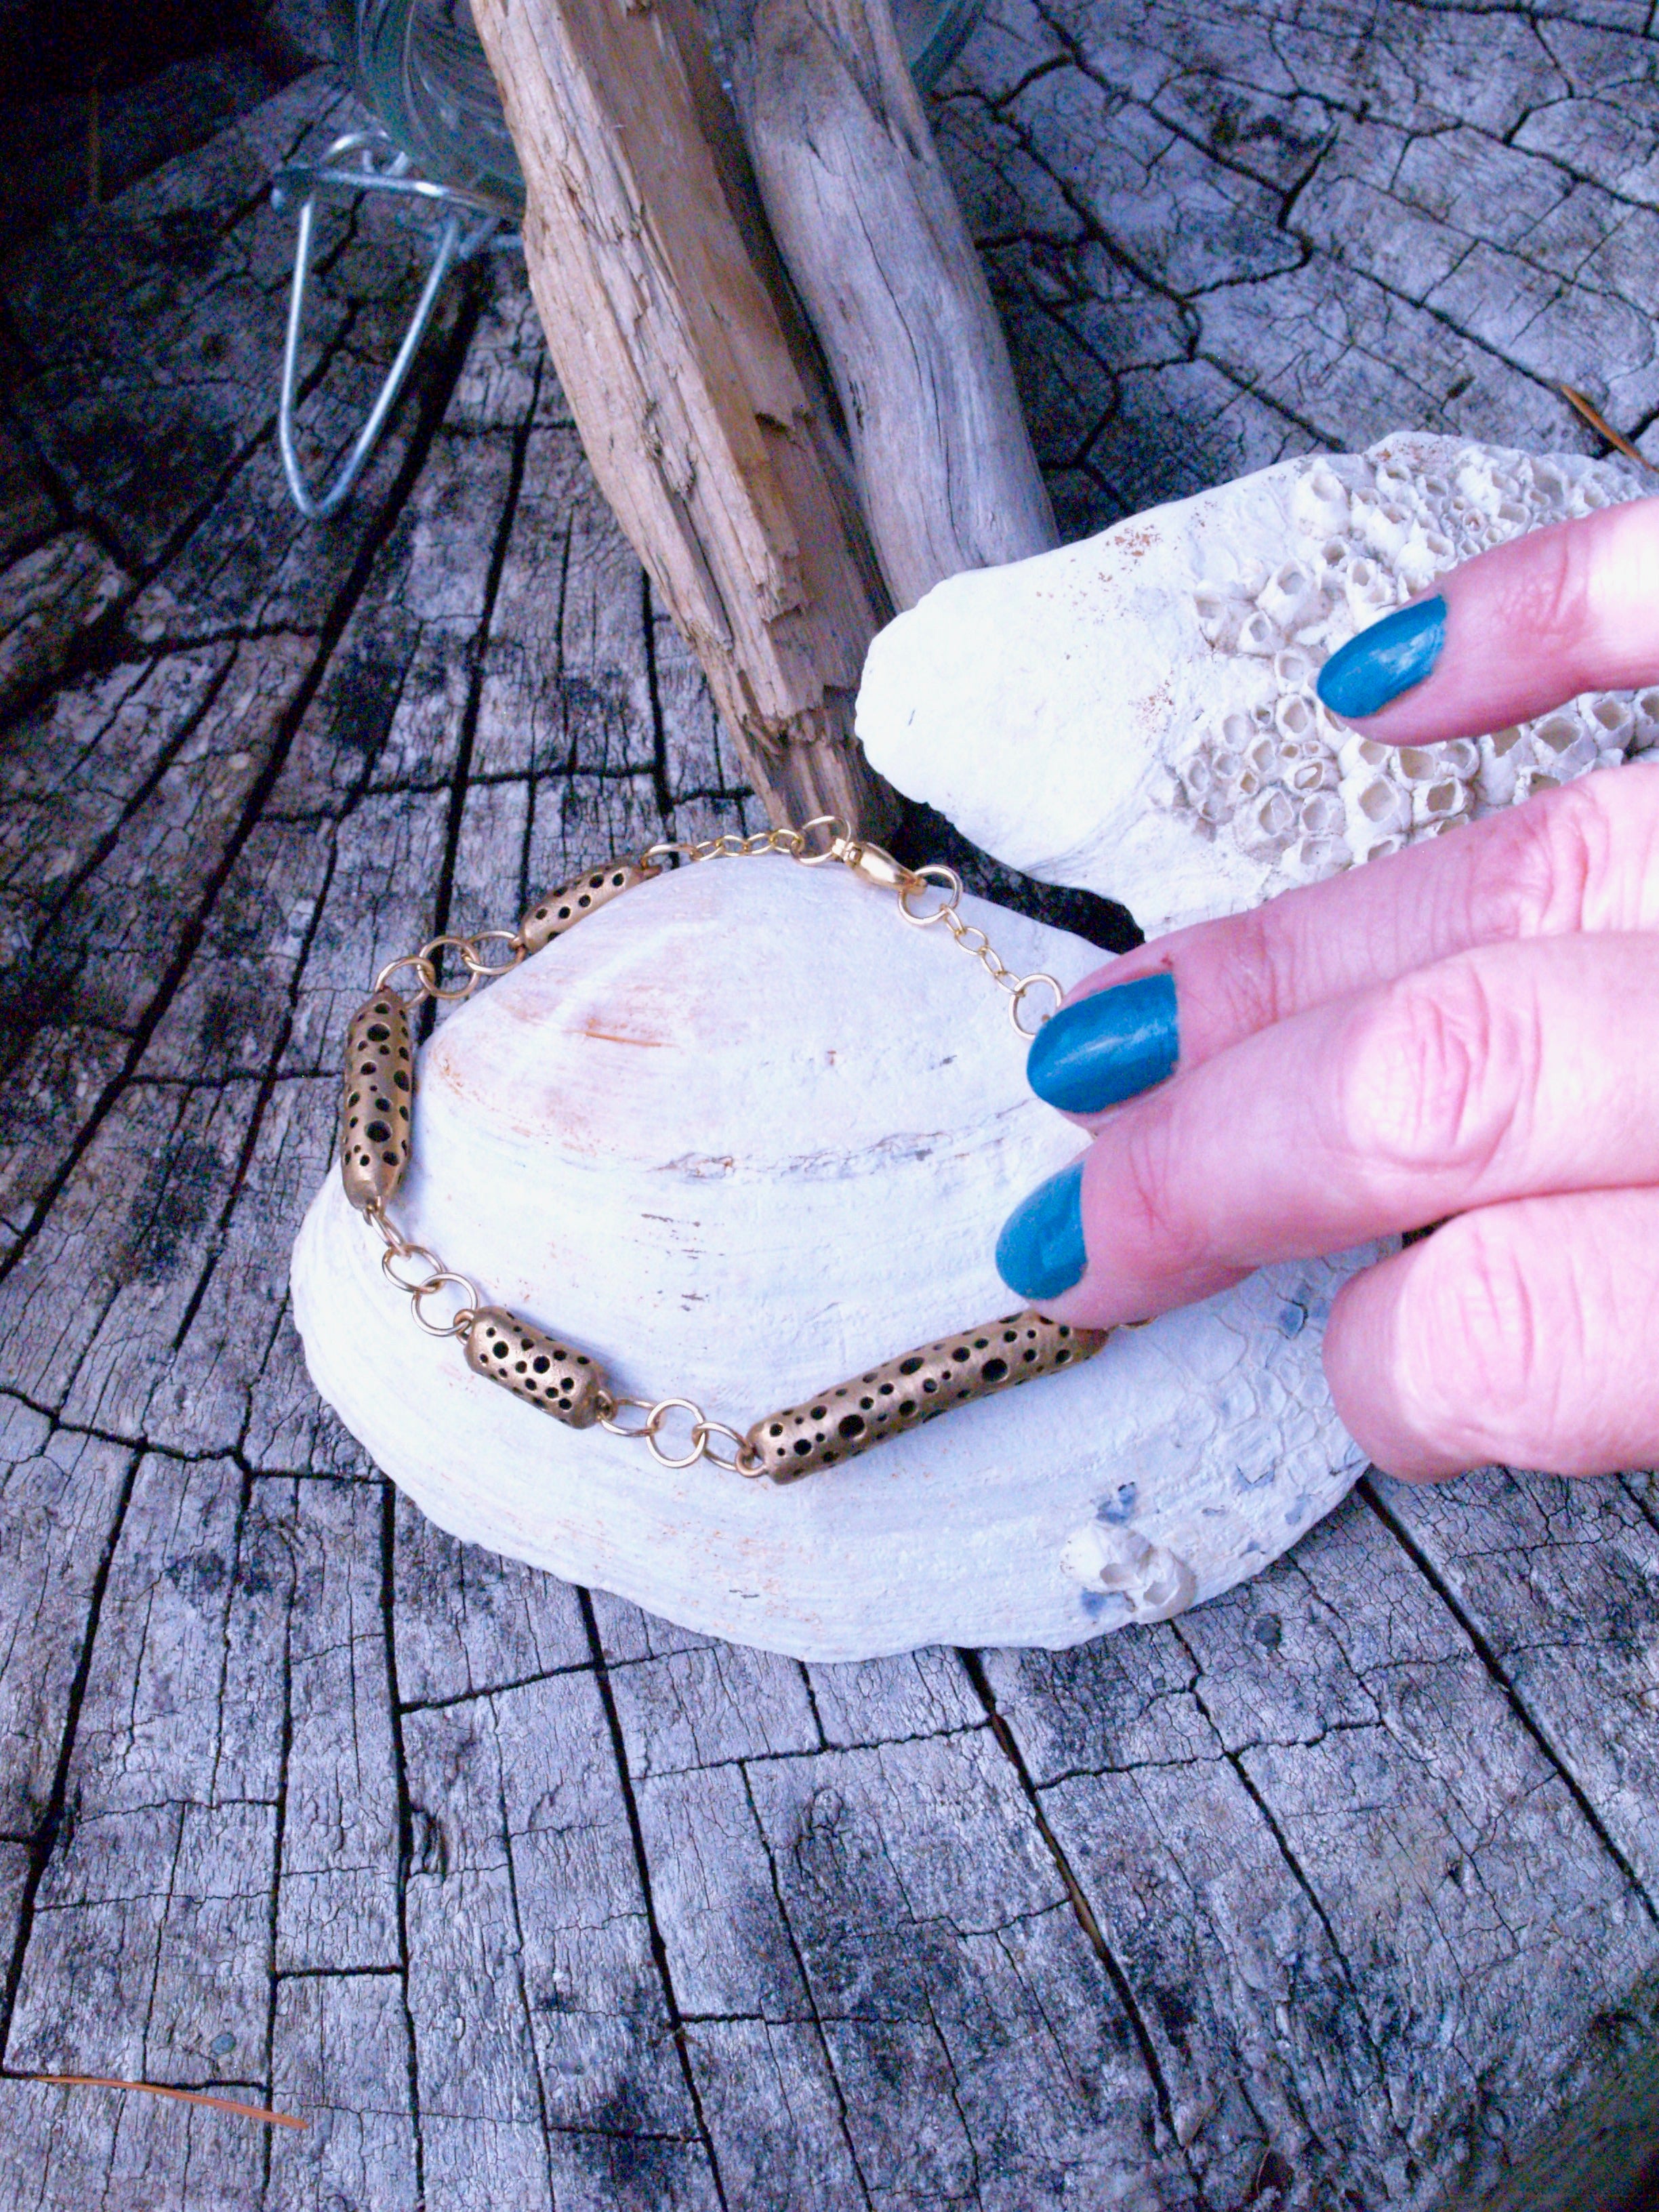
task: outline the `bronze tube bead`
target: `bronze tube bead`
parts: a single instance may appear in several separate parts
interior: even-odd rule
[[[383,990],[364,1005],[354,1017],[348,1032],[339,1142],[340,1162],[344,1188],[349,1203],[359,1211],[390,1201],[399,1186],[410,1154],[413,1072],[410,1024],[404,1001],[394,993]]]
[[[532,954],[599,908],[652,878],[655,872],[632,861],[617,861],[580,877],[543,896],[523,916],[517,933],[529,954]]]
[[[593,1359],[562,1344],[541,1329],[502,1308],[482,1308],[476,1312],[465,1340],[465,1355],[471,1367],[566,1425],[579,1429],[594,1425],[603,1409],[604,1376]]]
[[[774,1482],[787,1482],[849,1458],[902,1431],[973,1400],[983,1398],[1088,1358],[1101,1348],[1110,1332],[1074,1328],[1028,1309],[911,1352],[797,1406],[764,1417],[747,1431],[746,1447]]]

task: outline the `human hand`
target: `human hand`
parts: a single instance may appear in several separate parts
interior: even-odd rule
[[[1323,1361],[1338,1412],[1358,1443],[1389,1473],[1423,1480],[1495,1461],[1577,1475],[1659,1460],[1659,765],[1591,775],[1497,816],[1233,918],[1170,933],[1091,975],[1037,1036],[1028,1067],[1034,1089],[1092,1133],[1087,1154],[1024,1200],[1003,1230],[997,1263],[1012,1288],[1062,1318],[1097,1327],[1144,1318],[1227,1288],[1258,1267],[1444,1223],[1344,1285],[1326,1328]],[[1381,742],[1416,744],[1503,728],[1589,690],[1659,679],[1659,500],[1647,500],[1534,533],[1477,557],[1341,648],[1319,678],[1325,703]]]

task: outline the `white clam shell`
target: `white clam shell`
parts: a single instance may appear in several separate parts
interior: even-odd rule
[[[1427,748],[1410,757],[1359,741],[1318,706],[1313,678],[1331,650],[1461,560],[1531,528],[1642,495],[1648,488],[1630,463],[1542,456],[1400,432],[1364,453],[1293,459],[1188,500],[1135,514],[1094,538],[1003,568],[947,579],[878,635],[871,648],[858,703],[857,728],[874,765],[900,789],[937,807],[984,849],[1032,876],[1100,891],[1124,903],[1150,934],[1245,908],[1296,884],[1321,878],[1557,783],[1650,749],[1659,736],[1659,697],[1589,694],[1493,750],[1492,742]],[[1295,739],[1274,755],[1237,742],[1246,726]]]
[[[686,1396],[738,1428],[888,1357],[1018,1305],[994,1274],[991,1245],[1008,1208],[1081,1148],[1079,1131],[1030,1095],[1004,998],[940,931],[905,928],[892,900],[844,874],[773,859],[702,864],[628,894],[451,1016],[422,1056],[412,1164],[395,1216],[485,1293],[596,1354],[620,1390]],[[458,1346],[424,1335],[380,1270],[380,1243],[330,1176],[308,1212],[292,1262],[295,1309],[315,1383],[378,1462],[431,1517],[459,1536],[618,1593],[694,1629],[818,1660],[857,1659],[936,1642],[1057,1647],[1213,1595],[1267,1563],[1340,1498],[1362,1464],[1331,1408],[1318,1362],[1322,1320],[1346,1263],[1281,1267],[1205,1305],[1119,1334],[1087,1365],[964,1408],[786,1489],[701,1466],[673,1473],[603,1431],[570,1431],[467,1369]],[[1102,961],[1083,941],[968,899],[963,908],[1018,973],[1046,969],[1068,985]]]

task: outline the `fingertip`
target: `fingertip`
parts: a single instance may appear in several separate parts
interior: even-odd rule
[[[1332,713],[1351,722],[1366,721],[1379,714],[1431,676],[1445,645],[1448,602],[1442,592],[1391,611],[1346,642],[1322,665],[1315,684],[1321,702]]]
[[[998,1273],[1012,1291],[1031,1303],[1046,1304],[1072,1290],[1081,1281],[1087,1267],[1081,1200],[1084,1158],[1079,1158],[1030,1192],[1011,1212],[999,1234],[994,1255]]]
[[[1413,1260],[1410,1248],[1364,1269],[1345,1284],[1334,1302],[1322,1343],[1323,1368],[1338,1418],[1375,1468],[1397,1480],[1415,1482],[1442,1480],[1467,1470],[1468,1462],[1448,1455],[1413,1418],[1404,1378],[1407,1364],[1401,1340],[1404,1293]]]
[[[1383,615],[1329,657],[1316,682],[1326,708],[1381,744],[1420,745],[1495,731],[1531,720],[1586,690],[1624,689],[1652,682],[1659,668],[1659,499],[1630,501],[1520,532],[1445,571],[1431,595]]]
[[[1036,1096],[1061,1112],[1083,1116],[1098,1114],[1156,1085],[1174,1072],[1179,1052],[1176,982],[1165,969],[1097,989],[1065,1005],[1037,1031],[1027,1056],[1027,1080]]]

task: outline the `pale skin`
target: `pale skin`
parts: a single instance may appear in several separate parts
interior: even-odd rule
[[[1492,1462],[1583,1476],[1659,1463],[1659,762],[1605,772],[1238,917],[1169,934],[1088,978],[1073,998],[1164,969],[1176,977],[1181,1047],[1176,1072],[1158,1088],[1082,1122],[1092,1133],[1082,1183],[1087,1272],[1051,1310],[1095,1326],[1139,1319],[1215,1293],[1266,1262],[1315,1255],[1440,1222],[1435,1232],[1356,1275],[1339,1295],[1324,1338],[1325,1368],[1340,1417],[1379,1467],[1407,1480],[1437,1479]],[[1393,745],[1476,736],[1547,712],[1583,690],[1632,688],[1659,681],[1659,498],[1531,533],[1444,576],[1446,642],[1427,678],[1356,728]]]

